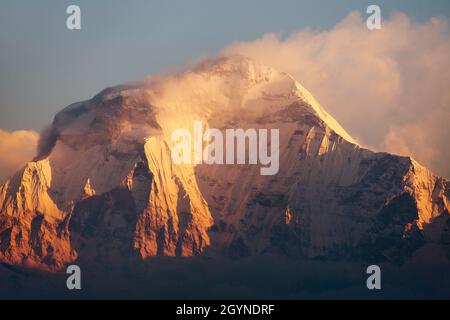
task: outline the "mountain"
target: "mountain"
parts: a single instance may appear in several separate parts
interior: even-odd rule
[[[191,70],[179,74],[149,78],[139,83],[105,89],[92,99],[70,105],[56,115],[50,128],[42,134],[38,156],[7,181],[0,189],[0,262],[56,272],[71,262],[99,261],[104,264],[115,264],[125,260],[141,260],[155,256],[223,256],[233,258],[271,254],[301,259],[309,259],[401,262],[428,244],[450,259],[450,182],[437,176],[411,158],[371,151],[360,146],[319,104],[305,88],[289,75],[240,56],[229,56],[206,61]],[[279,172],[275,175],[260,175],[260,165],[240,164],[230,165],[216,164],[176,165],[171,160],[172,132],[181,127],[192,131],[194,121],[201,121],[205,128],[279,129]]]

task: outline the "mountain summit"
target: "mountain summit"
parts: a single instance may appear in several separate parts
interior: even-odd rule
[[[270,253],[298,258],[347,259],[400,262],[425,245],[431,244],[450,257],[449,182],[434,175],[411,158],[370,151],[359,146],[352,138],[294,78],[239,55],[205,61],[193,69],[173,76],[151,77],[140,83],[105,89],[92,99],[70,105],[57,114],[50,129],[42,134],[38,156],[7,181],[0,189],[0,262],[55,271],[75,261],[98,261],[117,263],[125,259],[143,259],[158,255],[171,256],[222,255],[234,258]],[[279,172],[273,176],[261,176],[257,165],[174,165],[171,160],[171,133],[178,128],[191,129],[194,121],[200,121],[208,128],[280,129]]]

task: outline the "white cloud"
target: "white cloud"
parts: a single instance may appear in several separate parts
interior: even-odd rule
[[[352,12],[331,30],[323,32],[314,32],[310,30],[302,30],[293,34],[284,40],[273,34],[268,34],[259,39],[249,42],[236,43],[225,49],[223,53],[239,53],[259,60],[279,70],[288,72],[301,82],[342,125],[351,134],[362,144],[378,150],[385,150],[395,153],[410,155],[440,175],[450,177],[450,89],[450,36],[447,21],[434,18],[425,23],[414,23],[404,14],[398,13],[383,21],[382,30],[367,30],[365,21],[358,12]]]
[[[9,132],[7,131],[0,130],[0,182],[2,182],[22,167],[26,162],[31,160],[36,155],[36,151],[39,135],[39,134],[33,131],[28,131],[22,130]]]

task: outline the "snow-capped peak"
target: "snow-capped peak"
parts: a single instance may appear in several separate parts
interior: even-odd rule
[[[410,159],[360,148],[346,131],[320,105],[305,88],[289,75],[242,56],[231,56],[209,60],[179,74],[153,77],[139,83],[105,89],[91,100],[73,104],[56,115],[51,128],[42,135],[39,156],[0,188],[0,260],[13,264],[22,264],[55,270],[77,259],[119,259],[130,250],[141,258],[157,255],[186,256],[201,254],[207,249],[234,256],[273,252],[305,257],[342,257],[351,255],[363,259],[374,259],[381,256],[400,257],[422,245],[427,237],[438,238],[434,233],[445,228],[426,228],[449,213],[448,182],[434,175]],[[172,131],[181,128],[192,130],[195,122],[210,128],[279,129],[279,170],[275,176],[262,176],[257,165],[176,165],[171,161]]]

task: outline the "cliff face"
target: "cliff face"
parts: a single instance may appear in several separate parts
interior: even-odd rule
[[[272,252],[297,257],[336,259],[344,258],[400,261],[427,242],[437,243],[449,254],[450,237],[449,202],[449,182],[436,176],[410,158],[374,152],[360,147],[299,83],[290,76],[241,57],[228,57],[206,62],[191,71],[173,77],[151,78],[140,84],[106,89],[91,100],[71,105],[56,115],[51,129],[43,136],[39,155],[3,185],[0,191],[0,260],[9,264],[29,266],[49,270],[57,270],[76,260],[93,260],[114,263],[124,259],[144,259],[155,255],[190,256],[211,252],[236,257]],[[272,176],[260,175],[260,165],[176,165],[171,160],[172,132],[180,127],[193,131],[193,121],[201,121],[205,128],[280,129],[279,172]]]
[[[199,183],[215,219],[213,242],[233,256],[243,256],[256,253],[273,252],[308,258],[338,259],[389,260],[399,262],[428,241],[444,244],[449,231],[442,231],[444,227],[435,228],[431,226],[449,222],[449,182],[436,176],[412,159],[384,153],[376,153],[349,142],[340,136],[322,121],[312,116],[301,102],[296,102],[251,123],[249,127],[269,127],[280,128],[280,170],[276,176],[261,176],[256,166],[231,167],[202,165],[197,168]]]

